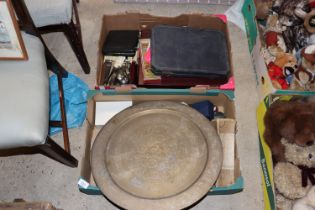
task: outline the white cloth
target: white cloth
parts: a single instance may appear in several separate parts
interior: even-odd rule
[[[45,57],[44,48],[41,42],[37,37],[22,33],[22,35],[29,58],[27,61],[0,61],[0,96],[1,100],[0,105],[0,149],[13,148],[25,146],[33,146],[45,143],[48,132],[49,120],[49,79]]]
[[[50,25],[65,24],[70,23],[72,16],[72,0],[25,0],[26,5],[34,22],[36,26],[36,27],[40,27]]]

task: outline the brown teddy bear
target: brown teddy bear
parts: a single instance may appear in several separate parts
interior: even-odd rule
[[[274,182],[277,194],[276,196],[277,200],[277,205],[278,209],[291,210],[292,205],[297,206],[303,206],[303,202],[296,199],[306,198],[312,186],[315,185],[315,145],[305,147],[290,143],[286,139],[282,138],[281,142],[285,148],[284,157],[285,155],[285,162],[280,162],[275,165],[274,170]],[[308,196],[312,196],[311,192]]]
[[[313,99],[302,100],[284,101],[279,100],[273,103],[267,111],[264,118],[265,127],[264,138],[266,142],[269,146],[272,152],[273,157],[275,162],[282,161],[286,160],[284,155],[285,149],[281,141],[282,137],[283,138],[287,139],[289,143],[294,143],[301,146],[306,146],[314,144],[315,138],[315,103]]]
[[[299,90],[315,90],[315,46],[314,44],[309,46],[302,49],[301,54],[301,58],[302,62],[299,66],[298,70],[294,73],[294,77],[290,86],[290,89]]]
[[[289,87],[289,81],[287,81],[287,76],[291,75],[296,71],[297,67],[297,62],[296,58],[292,54],[286,53],[279,53],[281,52],[277,53],[277,56],[273,62],[271,62],[267,65],[268,69],[268,74],[272,82],[273,86],[277,89],[288,89]]]

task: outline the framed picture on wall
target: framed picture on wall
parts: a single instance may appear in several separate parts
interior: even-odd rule
[[[19,28],[12,5],[10,0],[0,0],[0,60],[24,60],[28,59],[27,54]]]

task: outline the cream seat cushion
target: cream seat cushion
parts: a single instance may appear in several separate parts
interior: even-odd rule
[[[32,146],[45,143],[48,132],[49,116],[49,78],[46,64],[44,48],[41,41],[37,37],[23,33],[22,35],[29,58],[27,61],[0,61],[0,139],[0,149],[12,148],[26,146]]]
[[[66,24],[70,23],[72,16],[72,0],[25,0],[26,5],[34,22],[36,26],[36,27],[40,27],[50,25],[62,24]]]

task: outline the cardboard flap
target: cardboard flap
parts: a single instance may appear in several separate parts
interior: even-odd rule
[[[110,15],[105,15],[103,19],[103,25],[106,25],[107,30],[138,30],[140,25],[139,24],[140,14],[138,13],[124,13],[120,14]]]
[[[187,26],[188,22],[188,16],[186,15],[182,15],[175,17],[163,17],[153,16],[146,14],[140,14],[140,18],[139,20],[141,27],[142,28],[151,29],[153,26],[158,25],[165,25],[182,26]]]
[[[97,95],[95,95],[92,99],[88,100],[87,107],[88,107],[86,117],[87,121],[89,125],[90,126],[95,125],[95,111],[96,107],[95,98]]]
[[[217,131],[222,143],[223,149],[223,158],[222,169],[220,173],[220,175],[217,181],[216,186],[221,186],[219,187],[232,185],[235,181],[237,177],[235,177],[235,167],[239,167],[238,162],[237,160],[236,162],[236,144],[235,140],[236,122],[234,119],[230,119],[226,118],[224,119],[215,119],[212,124],[216,127]]]
[[[246,30],[249,47],[249,51],[251,52],[255,44],[257,35],[258,34],[257,30],[256,15],[256,9],[253,0],[245,0],[242,10],[242,11],[244,17]]]
[[[192,93],[199,94],[203,94],[207,92],[208,89],[209,91],[210,87],[211,86],[203,85],[198,85],[194,87],[192,87],[190,88],[190,92]]]
[[[222,19],[218,17],[210,15],[193,14],[189,16],[189,20],[188,25],[189,27],[205,29],[205,28],[209,28],[219,30],[225,33],[226,33],[226,25]]]
[[[118,93],[125,93],[129,92],[133,89],[136,89],[137,87],[136,85],[128,84],[129,85],[124,85],[115,87],[115,89],[117,92]]]
[[[219,133],[228,133],[235,134],[236,128],[236,120],[232,119],[222,119],[217,121],[217,129]]]

